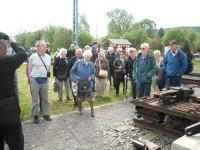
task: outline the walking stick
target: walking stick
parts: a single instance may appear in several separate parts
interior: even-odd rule
[[[123,100],[125,103],[126,95],[126,90],[127,78],[125,76],[124,81],[125,79],[124,84],[124,91],[123,94],[124,92]]]

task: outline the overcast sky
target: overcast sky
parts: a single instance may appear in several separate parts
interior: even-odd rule
[[[136,21],[138,21],[147,18],[155,21],[158,28],[162,27],[164,28],[182,26],[200,26],[200,18],[199,11],[200,1],[198,0],[145,0],[79,0],[79,14],[85,14],[89,23],[91,29],[91,33],[96,37],[96,24],[97,28],[98,37],[102,36],[106,34],[107,23],[108,23],[105,13],[113,9],[118,8],[124,9],[133,15]],[[72,28],[72,12],[73,0],[1,0],[0,5],[0,19],[1,17],[0,26],[0,30],[9,33],[10,35],[14,35],[23,31],[34,31],[42,28],[49,25],[57,25],[64,26],[68,28]]]

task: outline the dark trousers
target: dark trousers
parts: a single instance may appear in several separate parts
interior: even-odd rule
[[[167,82],[168,82],[170,82],[165,84],[169,84],[171,86],[181,86],[181,76],[167,76]],[[168,80],[169,80],[170,81],[168,81]]]
[[[116,87],[115,84],[115,77],[113,75],[109,75],[110,87],[112,86],[112,82],[113,84],[114,89]],[[112,80],[113,78],[113,81]]]
[[[143,83],[137,86],[138,93],[138,97],[150,96],[151,90],[151,83]]]
[[[23,135],[21,123],[20,122],[15,124],[10,125],[0,126],[0,150],[4,150],[4,141],[6,142],[9,148],[9,150],[24,150],[24,137]]]
[[[123,95],[124,93],[125,84],[124,86],[125,82],[125,80],[123,79],[117,79],[115,80],[115,84],[116,88],[115,86],[116,90],[116,93],[118,96],[119,92],[119,88],[121,81],[123,84]]]
[[[20,111],[17,97],[15,96],[11,96],[9,97],[0,99],[0,150],[4,150],[4,142],[6,142],[9,148],[9,150],[23,150],[24,148],[24,140],[21,123],[20,120]]]
[[[129,80],[131,81],[132,93],[133,100],[134,99],[136,99],[137,95],[136,87],[137,89],[136,84],[136,82],[135,84],[133,79]]]

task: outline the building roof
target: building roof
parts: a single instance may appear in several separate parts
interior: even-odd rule
[[[126,39],[108,39],[110,42],[116,45],[116,44],[127,45],[131,45],[131,43]]]

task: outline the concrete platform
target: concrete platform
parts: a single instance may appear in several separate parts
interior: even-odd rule
[[[195,134],[197,135],[189,136],[184,136],[176,140],[172,143],[171,150],[200,150],[200,134]]]

